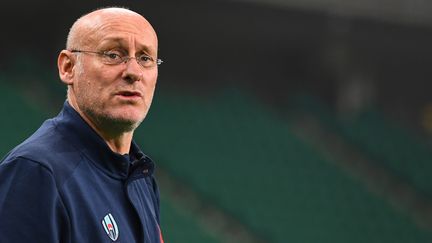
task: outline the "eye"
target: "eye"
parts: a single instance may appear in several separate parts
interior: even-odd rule
[[[140,62],[145,63],[147,62],[151,62],[153,60],[150,56],[146,55],[142,54],[144,55],[142,55],[138,57],[139,61]]]
[[[120,53],[112,51],[107,51],[103,53],[105,57],[106,56],[108,59],[115,60],[121,60],[121,56]]]

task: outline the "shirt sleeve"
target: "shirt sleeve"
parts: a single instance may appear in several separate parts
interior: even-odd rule
[[[52,172],[45,166],[37,162],[23,158],[16,158],[4,161],[0,165],[0,242],[25,242],[62,243],[69,242],[69,238],[68,234],[69,230],[68,216],[65,208],[61,200]]]

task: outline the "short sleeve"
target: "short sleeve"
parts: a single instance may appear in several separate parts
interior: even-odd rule
[[[21,242],[62,243],[69,242],[69,224],[66,210],[61,200],[53,174],[47,167],[38,162],[23,158],[15,158],[4,161],[0,164],[0,242],[12,242],[17,243]]]

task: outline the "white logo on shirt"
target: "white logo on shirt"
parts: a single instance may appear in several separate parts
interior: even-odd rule
[[[116,241],[117,240],[119,235],[119,231],[116,223],[111,213],[108,213],[104,218],[102,221],[102,224],[107,234],[112,241]]]

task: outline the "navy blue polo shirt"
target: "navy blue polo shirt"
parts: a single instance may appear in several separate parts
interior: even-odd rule
[[[123,156],[112,151],[105,142],[80,116],[66,101],[63,108],[57,117],[48,120],[30,137],[7,154],[0,164],[0,242],[11,243],[29,242],[54,243],[115,242],[130,243],[135,242],[158,243],[162,242],[159,226],[159,192],[153,175],[155,163],[141,151],[133,141],[128,156]]]

